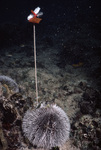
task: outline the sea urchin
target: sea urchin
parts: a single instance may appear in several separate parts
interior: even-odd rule
[[[24,119],[23,117],[22,127],[24,134],[34,146],[41,147],[45,148],[50,149],[53,147],[60,146],[66,142],[69,137],[70,127],[70,123],[68,118],[65,112],[59,107],[54,104],[53,106],[52,104],[48,106],[42,106],[39,108],[35,110],[28,110],[25,114]]]

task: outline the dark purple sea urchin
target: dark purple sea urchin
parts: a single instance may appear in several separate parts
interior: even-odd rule
[[[70,127],[70,123],[68,118],[65,112],[59,107],[55,105],[51,105],[47,106],[42,106],[39,108],[35,110],[28,110],[25,114],[24,119],[23,117],[22,127],[24,134],[29,140],[32,144],[38,146],[36,147],[41,147],[45,148],[50,149],[53,147],[60,146],[66,142],[66,141],[69,137]]]

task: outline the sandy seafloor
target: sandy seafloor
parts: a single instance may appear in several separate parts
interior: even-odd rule
[[[36,37],[37,57],[38,87],[39,97],[39,101],[50,101],[52,100],[66,112],[70,120],[71,126],[70,139],[59,149],[64,150],[101,150],[101,93],[101,55],[101,46],[100,35],[98,27],[101,28],[95,23],[81,23],[83,22],[66,25],[60,24],[60,25],[44,27],[41,30],[41,24],[36,27]],[[9,89],[7,93],[7,86],[1,85],[1,99],[4,99],[0,104],[1,109],[0,112],[1,123],[0,132],[3,136],[0,135],[1,140],[0,145],[0,149],[5,148],[5,144],[3,145],[2,137],[5,142],[7,150],[25,150],[34,149],[28,141],[24,139],[21,128],[22,119],[24,114],[27,109],[32,106],[32,103],[36,101],[35,96],[35,88],[34,69],[33,38],[25,37],[25,33],[27,28],[27,33],[33,34],[32,29],[32,24],[23,30],[22,28],[15,24],[5,24],[0,30],[1,34],[5,34],[4,38],[5,39],[1,38],[0,67],[0,75],[5,75],[10,77],[15,80],[18,85],[20,89],[20,93],[12,96]],[[6,29],[4,33],[1,32],[3,27]],[[6,107],[4,107],[4,102],[6,98]],[[9,121],[9,119],[14,115],[13,119]],[[13,30],[9,30],[9,33],[7,32],[9,28]],[[18,30],[14,33],[16,28]],[[9,35],[13,35],[10,38]]]

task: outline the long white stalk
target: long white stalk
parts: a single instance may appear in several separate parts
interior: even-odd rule
[[[33,32],[34,46],[34,56],[35,70],[35,81],[36,91],[36,95],[37,105],[38,103],[38,89],[37,76],[37,71],[36,58],[36,42],[35,29],[35,24],[33,24]]]

